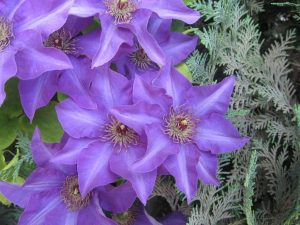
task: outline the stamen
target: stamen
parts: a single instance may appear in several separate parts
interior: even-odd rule
[[[171,137],[175,143],[184,143],[191,142],[195,132],[195,127],[197,123],[197,119],[196,119],[189,113],[182,110],[178,110],[177,112],[173,109],[171,109],[169,113],[164,119],[165,124],[164,125],[165,129],[165,133]]]
[[[0,52],[4,50],[10,43],[11,39],[13,36],[12,27],[11,23],[8,22],[4,17],[0,17]]]
[[[117,224],[122,225],[131,225],[135,224],[136,217],[137,217],[140,212],[139,213],[141,206],[142,208],[141,204],[136,201],[127,212],[120,214],[115,214],[112,216],[113,220],[117,222]]]
[[[104,126],[105,135],[101,138],[105,141],[111,141],[115,148],[117,145],[121,151],[123,148],[127,149],[129,145],[137,145],[139,142],[139,136],[134,130],[123,124],[114,118],[115,117],[110,116],[110,118],[111,122],[108,124]]]
[[[67,177],[61,189],[61,194],[63,201],[68,209],[71,211],[77,211],[81,209],[86,207],[89,203],[92,197],[92,193],[91,192],[87,194],[85,198],[82,198],[81,194],[79,190],[78,177],[76,176],[70,176],[68,177]]]
[[[105,4],[107,8],[107,12],[112,15],[115,19],[114,23],[116,24],[120,24],[129,23],[132,19],[132,13],[136,11],[137,7],[137,5],[136,0],[105,0],[104,3]]]
[[[136,47],[136,51],[135,51],[129,55],[130,60],[133,62],[138,69],[145,70],[149,69],[149,67],[157,67],[157,65],[149,58],[147,54],[142,47],[138,44],[136,44],[135,47]]]
[[[50,35],[46,41],[44,43],[45,46],[48,47],[54,47],[63,51],[67,54],[76,54],[77,52],[75,41],[71,33],[72,32],[69,32],[64,29],[59,29],[61,30],[56,31]]]

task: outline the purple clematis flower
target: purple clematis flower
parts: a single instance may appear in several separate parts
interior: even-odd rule
[[[154,186],[157,173],[157,169],[144,173],[135,173],[129,169],[133,163],[144,155],[146,148],[146,142],[144,134],[139,135],[131,128],[121,123],[112,116],[108,111],[114,107],[132,103],[131,95],[132,87],[131,83],[123,76],[109,69],[108,65],[101,68],[100,75],[96,77],[91,86],[91,92],[97,104],[97,109],[89,110],[80,107],[70,100],[66,100],[57,106],[57,114],[60,122],[64,130],[72,137],[57,157],[54,162],[66,164],[77,164],[80,191],[85,195],[95,187],[108,184],[117,180],[117,175],[129,181],[136,192],[141,201],[146,204],[148,196],[150,195]]]
[[[73,68],[59,71],[51,71],[43,74],[35,79],[27,80],[21,80],[19,85],[20,99],[26,114],[32,121],[36,109],[47,105],[57,91],[63,92],[72,98],[76,103],[85,108],[96,108],[96,104],[92,101],[88,90],[92,80],[96,73],[95,70],[90,69],[91,62],[86,58],[80,56],[83,55],[82,51],[85,47],[81,40],[80,32],[90,24],[93,18],[80,18],[73,16],[69,16],[65,24],[56,31],[50,34],[51,35],[44,34],[43,42],[47,49],[54,49],[64,55]]]
[[[63,144],[45,145],[41,140],[38,130],[36,130],[33,137],[31,146],[34,160],[38,166],[27,179],[23,185],[16,185],[0,182],[0,192],[6,196],[12,202],[25,209],[19,220],[19,225],[60,225],[64,224],[73,225],[93,224],[106,225],[117,225],[114,221],[106,217],[102,210],[103,207],[106,210],[111,210],[118,213],[126,211],[130,207],[134,201],[136,196],[129,184],[124,184],[117,187],[103,187],[92,190],[83,197],[80,192],[78,186],[78,177],[75,166],[65,166],[49,163],[55,154],[62,148]]]
[[[248,142],[249,138],[241,137],[237,129],[223,116],[228,108],[235,80],[233,76],[227,78],[218,84],[214,85],[194,87],[186,78],[169,65],[164,68],[157,77],[153,80],[152,85],[144,81],[142,77],[136,75],[133,85],[133,100],[135,104],[126,106],[116,107],[111,112],[118,120],[140,133],[145,132],[148,140],[147,151],[143,158],[133,164],[131,170],[138,172],[149,172],[155,170],[158,166],[163,165],[171,175],[175,177],[178,188],[186,194],[189,202],[195,194],[197,189],[197,182],[199,177],[204,183],[217,185],[218,181],[216,177],[218,160],[217,155],[223,153],[236,150],[242,147]]]
[[[163,19],[174,19],[181,20],[189,24],[196,22],[200,17],[198,12],[188,8],[181,0],[174,0],[170,1],[164,0],[105,0],[101,1],[95,0],[76,0],[73,7],[71,9],[69,13],[77,16],[86,17],[98,14],[101,22],[101,28],[102,30],[96,53],[93,59],[93,67],[101,66],[110,61],[117,53],[121,45],[125,43],[132,45],[132,41],[133,37],[136,37],[140,45],[147,53],[150,59],[159,65],[164,65],[166,62],[166,58],[164,52],[155,39],[147,29],[151,15],[154,13]]]
[[[1,0],[0,3],[0,61],[0,105],[4,102],[5,96],[4,86],[7,80],[13,76],[17,75],[20,79],[33,79],[46,72],[51,71],[71,68],[72,66],[65,56],[59,51],[54,49],[44,48],[42,41],[41,32],[47,27],[48,32],[59,27],[60,22],[65,21],[68,12],[73,3],[72,0],[64,2],[57,0],[51,1],[51,3],[42,3],[36,0]],[[55,18],[55,21],[51,22],[51,18]]]
[[[196,48],[198,37],[191,37],[178,32],[171,32],[171,20],[161,19],[157,15],[153,14],[150,18],[148,26],[148,32],[152,35],[163,51],[165,55],[174,65],[178,64],[188,57],[188,55]],[[135,46],[122,45],[118,53],[114,59],[113,58],[113,63],[115,63],[119,72],[129,77],[132,77],[136,74],[142,74],[147,71],[158,71],[160,68],[156,63],[152,61],[145,51],[138,42],[139,41],[135,40]]]

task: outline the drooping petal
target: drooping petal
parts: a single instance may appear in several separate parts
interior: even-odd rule
[[[101,117],[101,114],[94,110],[90,110],[81,108],[71,100],[67,99],[56,106],[57,115],[60,122],[63,128],[71,137],[78,138],[87,137],[92,138],[96,138],[101,136],[101,132],[100,130],[101,126],[105,124],[106,118]]]
[[[35,30],[42,33],[42,34],[47,36],[49,35],[63,26],[67,19],[68,13],[74,2],[74,0],[63,1],[59,0],[51,0],[51,2],[45,2],[38,0],[33,0],[29,1],[25,1],[18,10],[17,16],[15,18],[15,27],[17,28],[17,32],[21,32],[27,30]]]
[[[69,96],[81,107],[89,109],[94,109],[97,107],[95,102],[91,98],[89,91],[90,86],[93,79],[96,75],[96,71],[91,69],[90,68],[90,60],[85,59],[81,59],[74,57],[69,57],[73,65],[73,69],[63,71],[58,81],[59,90]]]
[[[161,87],[165,89],[168,96],[169,95],[173,100],[173,107],[178,107],[185,103],[185,99],[186,93],[188,90],[192,85],[184,76],[175,69],[172,66],[171,62],[169,60],[167,65],[161,69],[160,74],[154,82],[153,84],[157,86]]]
[[[133,105],[124,106],[116,107],[110,111],[113,116],[118,120],[129,127],[133,129],[138,133],[141,135],[144,131],[144,127],[146,124],[150,124],[154,123],[158,124],[162,123],[162,119],[164,115],[164,112],[159,105],[152,105],[142,102],[140,102]]]
[[[15,75],[16,75],[17,69],[14,54],[15,56],[16,50],[12,49],[14,48],[7,47],[5,50],[0,53],[0,69],[1,73],[0,80],[0,106],[1,106],[6,96],[5,91],[5,84],[7,80]]]
[[[214,154],[219,154],[236,150],[241,148],[249,141],[249,137],[242,137],[238,131],[229,120],[225,119],[222,115],[216,114],[211,114],[210,116],[203,120],[199,122],[194,140],[200,149],[205,151],[209,151]]]
[[[104,3],[103,5],[103,1],[95,0],[75,0],[75,2],[69,12],[69,14],[74,15],[81,17],[88,17],[93,16],[99,13],[100,15],[104,13],[105,13],[106,9]]]
[[[140,8],[143,8],[148,9],[154,12],[164,19],[175,19],[183,21],[189,24],[192,24],[196,22],[200,17],[199,13],[196,11],[189,8],[184,4],[182,0],[172,0],[172,2],[167,1],[163,0],[142,0],[140,3]]]
[[[154,187],[157,174],[156,170],[146,173],[137,173],[130,170],[130,166],[136,161],[143,156],[143,154],[145,151],[145,146],[133,146],[125,151],[115,152],[112,156],[110,162],[110,167],[113,172],[127,180],[131,183],[133,188],[137,194],[142,203],[146,205],[148,197],[152,192]]]
[[[62,201],[62,203],[55,207],[55,209],[51,211],[46,215],[45,220],[45,225],[76,225],[78,221],[78,217],[81,210],[79,211],[75,211],[73,212],[68,210],[65,204]],[[55,217],[55,221],[54,219]]]
[[[31,80],[20,80],[19,84],[19,88],[20,98],[23,108],[26,114],[29,118],[32,122],[32,120],[37,109],[47,105],[55,94],[57,90],[57,85],[58,73],[55,71],[51,72],[48,72],[44,74],[41,75],[41,76]]]
[[[98,46],[100,39],[101,34],[101,30],[99,29],[97,29],[93,31],[83,35],[76,38],[76,47],[77,45],[80,50],[80,53],[87,56],[89,59],[93,59],[97,52],[99,47]]]
[[[109,62],[117,53],[120,47],[123,43],[127,43],[131,45],[133,44],[132,41],[133,37],[131,33],[127,30],[125,29],[121,29],[116,26],[113,21],[113,17],[107,14],[100,16],[101,24],[101,28],[102,30],[100,40],[98,44],[98,51],[95,56],[92,63],[92,67],[98,67],[103,65]]]
[[[81,160],[79,160],[77,165],[78,171],[79,189],[83,196],[84,196],[95,187],[102,186],[113,182],[117,179],[116,175],[111,172],[109,165],[109,160],[113,152],[112,146],[110,142],[103,142],[99,141],[91,144],[81,152],[80,156],[79,156]]]
[[[121,213],[126,211],[131,207],[134,202],[136,198],[136,196],[135,192],[132,188],[131,184],[128,182],[125,183],[120,185],[116,187],[108,187],[102,188],[99,192],[99,198],[101,207],[106,210],[117,213]]]
[[[199,154],[197,148],[192,144],[181,144],[179,153],[174,155],[169,156],[165,161],[164,165],[171,175],[175,176],[176,184],[179,189],[186,194],[188,202],[191,202],[192,198],[193,198],[197,191],[197,186],[198,176],[196,168],[198,160]]]
[[[131,32],[135,34],[138,41],[140,45],[144,50],[147,54],[148,56],[151,60],[159,65],[165,65],[166,63],[166,58],[164,53],[158,43],[153,36],[147,29],[147,27],[151,14],[152,13],[147,10],[137,10],[139,11],[135,12],[134,17],[131,22],[130,24],[126,24],[126,27],[131,30]]]
[[[25,80],[29,79],[33,79],[46,72],[51,71],[58,70],[71,69],[72,65],[68,57],[61,51],[55,48],[47,48],[43,46],[42,38],[40,34],[32,30],[18,34],[18,41],[15,41],[14,44],[22,49],[16,54],[16,61],[18,68],[18,77]]]
[[[182,33],[173,32],[170,34],[170,38],[166,41],[160,44],[163,50],[165,51],[168,58],[171,62],[175,65],[181,62],[186,59],[191,52],[193,52],[196,47],[198,39],[197,37],[191,37],[187,35],[183,35]]]
[[[206,152],[200,151],[199,162],[198,160],[197,169],[198,176],[201,181],[206,184],[215,185],[219,185],[219,181],[217,177],[218,163],[218,158],[216,155]]]
[[[151,33],[157,41],[158,43],[162,43],[168,40],[170,34],[172,21],[171,19],[167,20],[168,19],[163,19],[159,18],[156,14],[152,14],[149,21],[148,28],[149,33]]]
[[[212,113],[217,113],[224,114],[228,109],[230,101],[234,86],[235,79],[234,75],[226,78],[221,82],[215,85],[202,86],[196,87],[192,87],[187,93],[187,98],[193,111],[193,114],[201,118],[206,116]]]
[[[82,150],[88,147],[91,143],[95,142],[95,140],[93,139],[83,138],[79,139],[69,138],[67,142],[63,148],[52,158],[51,162],[59,164],[74,165],[78,163],[76,162],[80,159],[79,156]]]
[[[166,160],[168,156],[176,154],[179,152],[179,145],[174,143],[164,132],[160,124],[145,125],[145,131],[147,136],[148,142],[147,150],[143,158],[138,161],[132,165],[132,170],[136,172],[144,173],[149,172],[154,170],[158,167]]]
[[[120,105],[127,104],[131,104],[131,86],[127,79],[123,76],[113,71],[109,67],[109,65],[106,65],[100,68],[99,67],[99,72],[93,81],[91,88],[91,92],[97,102],[99,107],[105,107],[106,109],[110,109],[115,106]]]
[[[6,197],[9,201],[19,206],[20,207],[24,208],[28,202],[30,198],[33,191],[29,189],[24,189],[21,185],[11,184],[10,184],[6,182],[0,181],[0,193]]]

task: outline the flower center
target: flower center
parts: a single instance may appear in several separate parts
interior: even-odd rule
[[[135,65],[138,69],[145,70],[149,69],[149,67],[155,67],[156,65],[148,56],[142,47],[138,44],[136,44],[136,51],[130,54],[129,57],[130,59]]]
[[[64,29],[59,29],[61,30],[56,31],[50,35],[46,41],[44,43],[45,46],[48,47],[54,47],[61,50],[67,54],[76,54],[77,52],[75,42],[73,36],[72,38],[72,34]]]
[[[195,120],[193,116],[190,113],[180,110],[177,112],[173,109],[171,109],[169,113],[164,119],[165,123],[164,125],[165,129],[165,133],[169,135],[173,140],[176,143],[186,143],[191,141],[193,137],[195,131],[195,127],[197,120]]]
[[[104,2],[107,8],[107,12],[112,15],[115,19],[114,23],[116,24],[120,24],[129,23],[132,19],[132,13],[136,11],[137,7],[136,1],[134,0],[105,0]]]
[[[87,206],[89,203],[92,197],[92,193],[91,192],[87,194],[85,198],[82,198],[81,194],[79,190],[78,177],[76,176],[71,176],[67,177],[61,189],[61,194],[63,201],[68,209],[71,211],[77,211]]]
[[[105,125],[104,132],[105,130],[105,134],[102,138],[106,141],[110,141],[113,143],[114,147],[118,146],[120,150],[123,148],[127,149],[129,145],[137,145],[139,142],[139,137],[137,133],[132,129],[125,125],[120,122],[113,117],[110,117],[111,122],[110,123]]]
[[[8,22],[4,17],[0,17],[0,52],[6,48],[10,43],[10,41],[13,36],[12,27],[11,23]]]
[[[118,225],[131,225],[135,224],[136,217],[137,217],[139,212],[138,211],[140,206],[139,203],[135,202],[127,212],[120,214],[115,214],[112,216],[113,220],[117,222]]]

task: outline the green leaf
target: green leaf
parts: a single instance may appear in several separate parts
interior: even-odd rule
[[[0,150],[4,149],[11,145],[14,141],[17,135],[17,124],[18,126],[17,118],[10,119],[4,113],[0,113]]]
[[[61,102],[66,99],[68,98],[68,96],[62,93],[58,92],[57,94],[57,98],[59,102]]]
[[[19,154],[19,150],[17,150],[17,152],[12,159],[13,160],[8,161],[10,162],[1,170],[8,170],[9,169],[16,164],[19,158],[20,152]]]
[[[33,124],[38,126],[41,132],[42,138],[45,142],[50,143],[52,143],[59,142],[63,134],[63,131],[56,114],[55,107],[56,103],[51,101],[49,105],[38,110],[33,120]]]
[[[187,63],[182,63],[176,66],[177,70],[183,74],[188,80],[192,82],[192,75],[187,65],[185,64]]]

